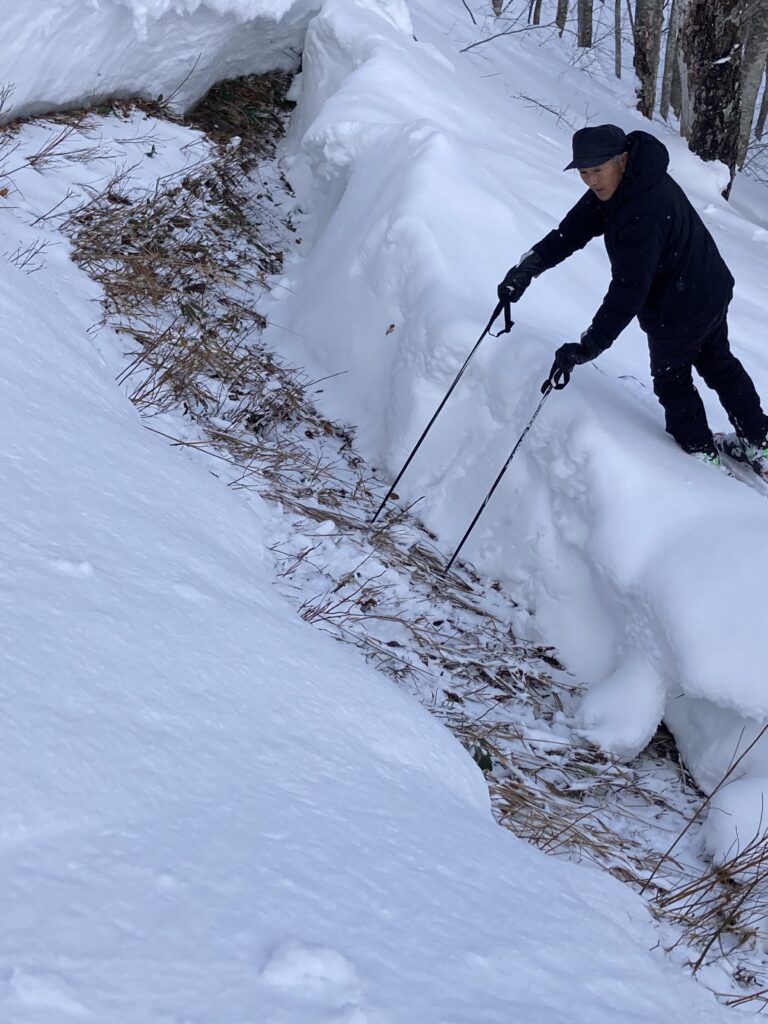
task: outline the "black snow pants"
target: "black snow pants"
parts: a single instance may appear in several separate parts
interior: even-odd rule
[[[664,353],[665,344],[649,338],[654,391],[665,411],[666,429],[686,452],[714,452],[714,444],[701,398],[693,382],[692,369],[696,370],[708,387],[715,391],[736,433],[751,444],[762,445],[768,435],[768,418],[764,413],[753,382],[741,363],[731,352],[728,337],[726,313],[721,318],[703,331],[700,343],[687,358],[671,358]]]

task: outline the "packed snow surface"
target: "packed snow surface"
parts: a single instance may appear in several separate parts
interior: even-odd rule
[[[768,277],[768,209],[764,189],[739,180],[730,205],[719,194],[728,177],[720,164],[703,164],[666,126],[646,121],[634,110],[631,72],[621,83],[595,66],[589,75],[569,63],[567,50],[550,32],[517,33],[461,54],[459,49],[494,33],[485,3],[464,5],[412,0],[413,36],[401,2],[327,0],[309,29],[288,158],[289,173],[310,213],[304,257],[290,268],[276,320],[292,331],[280,340],[319,373],[347,372],[327,391],[330,410],[360,425],[360,444],[387,481],[398,469],[475,341],[496,301],[495,287],[510,265],[557,223],[584,190],[576,175],[561,172],[570,157],[570,131],[587,123],[611,122],[656,133],[671,152],[671,171],[707,222],[738,282],[730,316],[732,343],[768,401],[768,361],[765,332],[765,282]],[[478,567],[505,577],[534,618],[526,628],[556,643],[570,668],[593,687],[583,707],[583,728],[597,743],[624,755],[643,748],[665,711],[696,778],[710,790],[768,713],[764,648],[767,496],[686,456],[664,432],[662,412],[651,391],[646,340],[635,323],[595,364],[578,369],[566,391],[552,395],[464,551]],[[404,502],[422,498],[422,514],[449,551],[459,539],[531,414],[558,344],[575,340],[588,325],[608,285],[610,271],[601,240],[535,281],[516,309],[512,334],[486,342],[398,490]],[[768,773],[768,745],[760,742],[741,767],[755,780],[749,836],[754,834]],[[713,429],[731,429],[714,395],[702,388]]]
[[[2,111],[4,118],[83,104],[90,105],[113,96],[164,97],[174,109],[184,110],[202,96],[215,82],[240,75],[296,67],[308,19],[318,8],[321,0],[28,0],[24,3],[0,2],[3,30],[0,46],[0,84],[13,90]]]

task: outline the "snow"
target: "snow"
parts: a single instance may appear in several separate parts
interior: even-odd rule
[[[25,4],[6,3],[3,10],[3,41],[0,45],[3,85],[13,90],[2,111],[5,118],[100,102],[114,96],[165,97],[172,109],[185,111],[217,81],[242,75],[296,67],[306,24],[321,0],[98,0],[29,0]]]
[[[68,242],[42,216],[73,191],[102,184],[133,155],[134,188],[146,188],[202,158],[207,145],[196,132],[134,115],[129,122],[101,117],[89,156],[34,168],[25,163],[59,128],[35,123],[20,129],[12,196],[0,206],[0,248],[8,257],[0,283],[0,428],[2,432],[0,716],[0,775],[6,787],[0,818],[0,1018],[14,1024],[60,1024],[68,1019],[126,1024],[500,1024],[514,1018],[535,1024],[725,1020],[726,1011],[657,949],[659,936],[640,897],[606,873],[546,856],[494,824],[485,780],[470,757],[435,719],[353,652],[302,622],[275,591],[268,545],[278,513],[249,492],[228,488],[210,460],[169,445],[145,425],[117,385],[125,343],[110,331],[91,332],[100,291],[70,260]],[[565,207],[578,189],[548,169],[566,163],[567,133],[518,103],[512,130],[505,88],[478,77],[473,61],[440,51],[453,17],[441,8],[389,0],[327,0],[309,30],[289,167],[308,213],[303,251],[282,282],[298,299],[275,306],[275,320],[306,339],[300,350],[310,367],[350,370],[336,391],[326,386],[329,407],[360,423],[361,445],[391,471],[398,464],[479,332],[503,270],[550,225],[553,196]],[[671,687],[699,710],[672,724],[697,776],[715,780],[746,711],[761,712],[758,661],[708,641],[714,586],[697,558],[716,521],[730,520],[741,578],[724,553],[716,568],[727,628],[758,636],[737,586],[754,578],[764,506],[757,494],[685,460],[658,433],[658,414],[639,380],[642,344],[636,333],[549,405],[472,542],[472,558],[505,574],[535,611],[537,628],[560,644],[574,668],[596,683],[584,706],[585,724],[601,742],[628,751],[649,736]],[[74,2],[8,11],[3,55],[16,113],[120,92],[168,94],[203,52],[205,60],[175,97],[183,108],[220,75],[258,70],[300,42],[311,4],[224,1]],[[598,298],[605,257],[592,250],[560,274],[557,303],[538,282],[511,337],[487,345],[402,493],[428,492],[424,513],[444,539],[459,535],[534,403],[554,345]],[[759,319],[761,237],[749,220],[717,200],[718,169],[704,169],[677,146],[674,157],[732,256],[745,250],[739,335]],[[718,795],[721,823],[751,814],[763,767],[756,754],[751,775]],[[38,240],[52,244],[23,274],[10,257]],[[521,66],[547,94],[540,56],[521,47]],[[164,413],[146,425],[173,433],[173,417]],[[710,830],[715,856],[730,840]],[[630,473],[625,452],[639,448]]]
[[[281,346],[319,375],[346,371],[324,398],[329,412],[359,425],[359,443],[386,483],[396,473],[468,353],[496,300],[495,285],[518,256],[553,227],[583,191],[576,175],[561,173],[570,156],[570,131],[588,121],[656,132],[671,151],[671,171],[701,212],[738,281],[730,318],[733,344],[768,402],[768,358],[764,347],[765,195],[739,180],[732,205],[722,199],[726,168],[700,162],[666,126],[644,120],[635,110],[630,80],[620,83],[595,67],[588,76],[570,64],[560,42],[534,33],[511,36],[462,55],[459,49],[493,33],[485,5],[475,2],[476,28],[460,5],[411,0],[412,27],[394,23],[373,0],[327,0],[309,28],[286,167],[308,214],[302,255],[289,268],[274,319],[292,333],[273,332]],[[554,642],[571,670],[592,687],[582,710],[583,732],[604,748],[628,756],[644,747],[669,705],[668,719],[698,783],[711,791],[734,757],[742,719],[758,728],[768,711],[763,664],[764,601],[761,582],[768,572],[765,496],[685,456],[664,432],[662,413],[650,389],[646,340],[635,323],[596,364],[578,369],[568,389],[551,397],[463,552],[484,572],[502,575],[532,619],[522,632]],[[599,240],[534,283],[516,308],[514,333],[484,345],[397,491],[405,503],[420,500],[421,514],[449,552],[457,543],[535,407],[557,344],[577,338],[590,322],[610,279],[607,257]],[[702,389],[713,429],[731,429],[713,393]],[[753,755],[756,807],[767,771],[762,742]],[[692,701],[707,714],[688,715]]]
[[[251,493],[228,488],[211,460],[168,445],[155,431],[177,428],[172,414],[155,415],[145,425],[114,381],[124,366],[124,342],[107,329],[91,332],[100,291],[70,260],[68,242],[43,214],[108,180],[133,152],[132,189],[143,190],[205,157],[200,133],[134,115],[97,119],[88,156],[32,167],[24,160],[60,130],[56,124],[30,124],[14,140],[13,193],[0,210],[0,250],[14,254],[34,241],[52,243],[26,274],[8,259],[0,283],[1,522],[0,775],[5,785],[0,825],[3,886],[0,892],[0,1018],[10,1024],[60,1024],[68,1020],[137,1024],[384,1024],[500,1024],[516,1017],[537,1024],[658,1020],[660,1015],[693,1023],[724,1019],[725,1010],[654,948],[658,938],[643,902],[616,880],[597,871],[549,858],[494,824],[485,779],[469,756],[437,721],[359,656],[302,622],[275,593],[269,541],[277,514]]]

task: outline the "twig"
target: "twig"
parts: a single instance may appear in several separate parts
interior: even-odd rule
[[[526,26],[523,28],[516,28],[503,31],[469,45],[461,49],[459,53],[465,53],[477,47],[501,37],[524,32],[531,32],[539,30],[551,29],[555,23],[548,23],[544,25],[534,26]]]
[[[469,14],[472,21],[474,25],[478,25],[474,15],[469,6],[466,0],[462,0],[463,5]]]

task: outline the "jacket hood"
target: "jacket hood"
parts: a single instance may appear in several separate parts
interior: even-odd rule
[[[621,189],[625,197],[636,194],[654,185],[666,174],[669,163],[669,154],[667,148],[657,139],[645,131],[633,131],[627,136],[629,157],[625,174]]]

